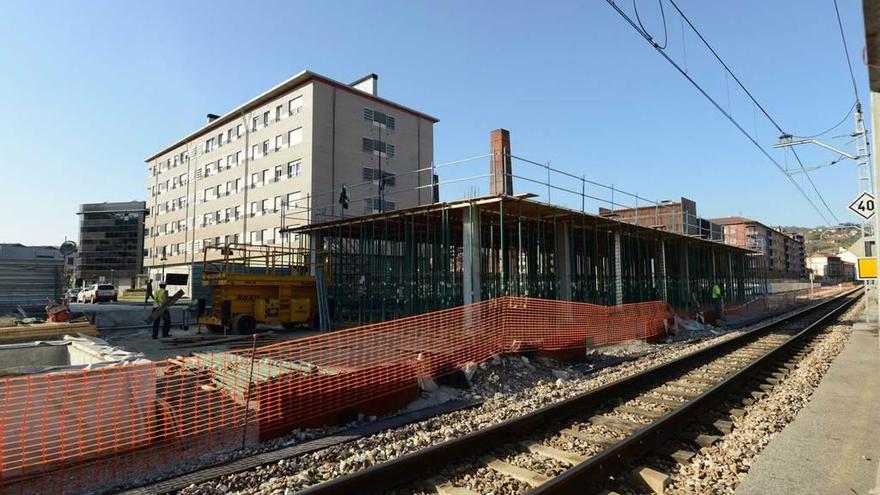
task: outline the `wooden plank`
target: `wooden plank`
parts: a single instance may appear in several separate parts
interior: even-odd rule
[[[647,425],[645,425],[631,421],[619,418],[608,417],[606,416],[598,415],[590,418],[589,421],[595,424],[622,431],[625,433],[632,433]]]
[[[537,487],[551,479],[544,475],[516,466],[493,457],[484,457],[480,460],[489,468],[499,473],[527,484],[533,487]]]
[[[612,445],[619,441],[618,439],[610,438],[592,434],[567,428],[560,431],[561,435],[578,439],[605,447],[611,446]]]
[[[621,405],[615,408],[616,411],[623,413],[636,415],[641,416],[645,418],[652,419],[656,419],[661,417],[668,413],[665,412],[648,410],[634,406]]]
[[[479,495],[479,494],[467,488],[454,486],[447,478],[440,476],[427,479],[424,484],[429,488],[433,490],[440,495]]]
[[[695,453],[690,451],[684,450],[678,450],[670,454],[670,457],[676,461],[679,464],[683,465],[689,463],[691,458],[695,456]]]
[[[648,403],[667,406],[673,409],[677,408],[686,402],[681,401],[677,401],[658,397],[648,396],[639,396],[637,400]]]
[[[587,459],[587,457],[574,453],[569,452],[540,444],[536,442],[528,441],[524,441],[519,443],[529,451],[572,466],[580,463]]]
[[[655,494],[662,495],[671,483],[671,478],[666,474],[649,467],[641,466],[634,469],[631,474],[635,481]]]

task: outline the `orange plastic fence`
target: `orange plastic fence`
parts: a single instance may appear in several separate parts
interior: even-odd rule
[[[0,485],[5,493],[61,493],[117,484],[149,473],[158,474],[209,454],[227,451],[303,426],[334,422],[343,413],[386,411],[399,400],[401,405],[418,394],[418,378],[447,374],[470,362],[480,362],[500,354],[523,351],[575,349],[661,335],[671,311],[663,301],[611,306],[517,297],[503,297],[465,306],[249,349],[191,356],[152,363],[0,379]]]

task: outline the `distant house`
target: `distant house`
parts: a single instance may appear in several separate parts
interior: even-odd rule
[[[807,266],[814,274],[817,279],[826,282],[845,282],[854,280],[855,276],[855,264],[844,260],[839,256],[828,253],[818,253],[807,258]]]
[[[724,227],[724,242],[730,244],[757,251],[763,255],[767,272],[768,279],[798,279],[806,277],[804,237],[798,234],[787,232],[767,226],[755,220],[739,216],[712,219],[711,221]]]

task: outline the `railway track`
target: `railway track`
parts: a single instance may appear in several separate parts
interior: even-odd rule
[[[661,493],[669,479],[663,472],[665,464],[688,462],[699,448],[711,445],[734,427],[730,417],[744,414],[742,407],[760,399],[794,368],[798,359],[807,353],[814,338],[859,297],[853,290],[730,339],[577,396],[472,433],[306,489],[300,495],[339,495],[355,493],[470,495],[492,494],[555,494],[614,493],[614,488],[637,482],[643,490]],[[640,465],[636,462],[650,454],[652,464]]]

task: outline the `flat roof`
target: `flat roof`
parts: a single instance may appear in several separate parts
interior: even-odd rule
[[[485,206],[490,209],[496,209],[500,203],[516,203],[525,209],[516,213],[534,214],[545,220],[571,218],[589,220],[594,225],[603,225],[610,229],[623,228],[639,230],[669,239],[687,239],[699,242],[704,242],[736,251],[754,252],[753,250],[721,242],[640,225],[611,218],[532,200],[534,194],[525,193],[511,196],[494,195],[436,203],[365,215],[300,226],[284,228],[283,232],[298,232],[305,233],[340,227],[345,228],[369,222],[386,220],[410,214],[425,213],[445,209],[459,209],[471,205]]]
[[[439,121],[437,118],[391,101],[354,88],[352,86],[308,70],[303,70],[292,77],[208,123],[160,151],[145,159],[148,162],[194,139],[200,135],[220,127],[238,118],[241,113],[249,111],[293,89],[312,81],[318,81],[389,106],[435,123]],[[372,77],[372,73],[366,77]]]

